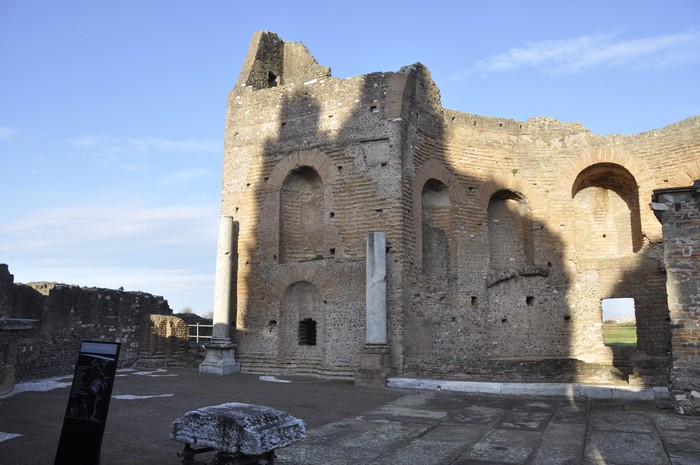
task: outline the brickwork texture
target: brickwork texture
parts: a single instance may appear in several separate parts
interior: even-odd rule
[[[271,32],[255,33],[239,78],[228,98],[221,212],[240,222],[234,340],[243,371],[292,370],[351,377],[359,368],[365,348],[364,269],[366,233],[381,230],[387,237],[387,317],[389,362],[394,374],[461,379],[539,380],[655,383],[666,379],[670,366],[672,346],[661,226],[648,206],[655,188],[689,185],[700,173],[700,118],[695,117],[661,129],[630,136],[594,134],[580,125],[542,117],[520,122],[443,109],[439,91],[426,67],[418,63],[394,72],[374,73],[343,80],[332,77],[301,44],[284,41]],[[601,300],[633,297],[639,336],[631,374],[622,377],[611,348],[603,345]]]

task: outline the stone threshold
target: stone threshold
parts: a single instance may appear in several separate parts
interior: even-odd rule
[[[598,385],[575,383],[518,383],[462,381],[408,378],[395,378],[387,378],[387,387],[398,388],[458,392],[468,393],[531,396],[555,396],[573,399],[613,399],[636,400],[670,400],[670,394],[667,386]]]

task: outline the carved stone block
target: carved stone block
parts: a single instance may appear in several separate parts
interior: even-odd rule
[[[231,454],[260,455],[281,447],[290,445],[304,438],[306,430],[304,422],[282,411],[263,406],[239,403],[227,403],[214,406],[203,407],[189,412],[172,423],[170,433],[170,439],[187,444],[210,447],[215,450]]]

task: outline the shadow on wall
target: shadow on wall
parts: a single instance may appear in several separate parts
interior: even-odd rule
[[[629,384],[648,385],[663,385],[667,383],[671,365],[671,333],[666,286],[666,273],[663,261],[663,245],[659,243],[647,244],[638,252],[635,265],[627,267],[609,297],[630,297],[634,299],[637,341],[634,351],[623,348],[613,348],[614,359],[612,364],[629,375]]]
[[[236,194],[225,193],[221,209],[241,221],[236,339],[242,368],[247,371],[285,370],[351,376],[359,365],[365,342],[365,234],[380,230],[387,234],[387,326],[392,370],[406,376],[537,381],[621,380],[622,374],[609,366],[613,355],[603,345],[600,299],[628,292],[627,288],[613,289],[621,274],[588,279],[611,256],[607,248],[592,255],[583,241],[573,250],[553,227],[551,203],[570,209],[563,216],[585,232],[604,226],[615,233],[615,251],[625,244],[631,254],[645,254],[640,226],[638,192],[621,167],[601,165],[584,172],[567,191],[543,193],[532,178],[540,169],[492,162],[494,151],[478,140],[485,132],[496,138],[517,132],[517,123],[442,110],[439,93],[426,68],[418,63],[395,73],[377,73],[346,80],[322,78],[286,82],[286,66],[269,66],[262,59],[252,68],[247,61],[239,83],[245,80],[246,65],[260,76],[256,84],[233,92],[236,107],[229,107],[226,163],[240,163],[239,168],[225,167],[224,183]],[[638,319],[646,329],[640,332],[640,346],[657,356],[665,350],[664,342],[654,342],[664,295],[652,295],[658,287],[638,285],[630,296],[649,301],[639,306]],[[601,218],[578,215],[590,203],[607,205]],[[640,259],[639,273],[647,274],[653,260]],[[635,282],[634,272],[623,277],[626,287]],[[621,204],[628,210],[624,217],[613,216]],[[627,224],[627,232],[615,228],[622,222]],[[262,142],[254,139],[263,133],[268,135]],[[606,292],[595,290],[603,281]]]
[[[666,276],[663,261],[663,246],[661,242],[652,242],[645,238],[640,215],[639,187],[635,178],[624,166],[612,163],[599,163],[584,170],[579,174],[572,189],[577,237],[585,237],[585,241],[578,241],[578,265],[581,270],[595,270],[596,281],[588,284],[596,291],[602,306],[602,300],[612,298],[630,298],[634,300],[637,340],[636,348],[612,347],[613,365],[629,377],[630,384],[664,385],[669,374],[670,352],[670,331],[666,287]]]

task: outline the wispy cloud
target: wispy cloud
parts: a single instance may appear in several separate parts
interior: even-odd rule
[[[215,142],[203,140],[179,139],[170,139],[155,137],[115,137],[99,135],[85,135],[67,140],[70,147],[85,153],[89,157],[108,164],[116,165],[125,170],[138,170],[142,168],[142,157],[151,154],[161,155],[166,154],[221,154],[223,150],[222,142]]]
[[[472,74],[490,74],[516,71],[523,68],[536,68],[549,75],[562,75],[582,73],[599,68],[622,68],[638,70],[666,69],[693,62],[700,61],[700,30],[693,29],[684,32],[636,39],[620,39],[617,33],[601,33],[566,39],[531,42],[522,47],[512,48],[505,52],[477,62],[470,68],[455,76],[454,80],[461,80]]]
[[[217,204],[207,204],[156,206],[152,207],[129,203],[107,205],[86,203],[86,204],[69,205],[42,210],[36,210],[21,218],[0,223],[0,235],[12,240],[12,245],[4,241],[8,249],[0,245],[0,252],[10,253],[10,247],[14,250],[23,249],[27,251],[41,249],[52,254],[67,248],[83,249],[93,247],[103,250],[104,255],[115,250],[116,241],[126,250],[160,243],[167,237],[169,246],[176,244],[183,245],[204,231],[208,234],[215,232]]]
[[[111,137],[99,135],[87,135],[76,138],[69,139],[68,143],[76,148],[104,153],[117,154],[128,153],[166,152],[189,153],[201,153],[221,150],[222,144],[218,142],[191,140],[183,140],[169,139],[154,137],[137,137],[133,138],[115,137]]]
[[[211,304],[218,220],[218,202],[178,204],[162,206],[145,204],[125,199],[118,203],[106,203],[100,200],[28,211],[19,218],[0,220],[0,256],[10,267],[18,282],[40,281],[45,280],[88,286],[115,288],[122,286],[129,290],[141,290],[166,297],[175,310],[187,305],[194,306],[197,310],[209,311]]]
[[[6,141],[14,138],[18,135],[18,131],[14,129],[5,127],[0,127],[0,141]]]
[[[203,179],[212,174],[210,170],[202,169],[192,169],[188,170],[183,170],[170,173],[162,174],[157,181],[161,185],[170,185],[177,184]]]

